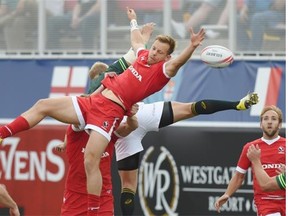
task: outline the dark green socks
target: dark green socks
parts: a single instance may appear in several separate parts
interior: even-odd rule
[[[197,115],[204,114],[210,114],[221,111],[232,109],[237,110],[236,106],[238,105],[239,101],[234,102],[230,101],[212,100],[201,100],[194,103],[192,103],[191,109],[193,113]]]
[[[125,216],[131,216],[133,215],[134,207],[134,198],[135,194],[132,190],[127,188],[123,188],[123,190],[121,194],[121,200],[120,200],[122,215]]]

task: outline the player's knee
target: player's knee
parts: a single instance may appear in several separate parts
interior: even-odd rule
[[[35,109],[39,112],[45,112],[45,111],[47,108],[47,99],[39,99],[34,105],[34,109]]]
[[[91,173],[95,171],[100,169],[99,167],[100,159],[98,159],[95,157],[92,156],[94,155],[87,153],[89,154],[85,154],[84,159],[84,165],[86,173]]]
[[[136,193],[137,187],[137,180],[133,181],[135,182],[127,182],[123,181],[122,186],[122,188],[126,188],[129,189],[129,190],[134,192],[135,193]]]

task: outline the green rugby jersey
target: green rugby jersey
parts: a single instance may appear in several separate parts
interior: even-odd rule
[[[96,90],[101,84],[101,81],[104,79],[105,73],[110,72],[116,72],[117,75],[121,74],[124,71],[128,68],[128,64],[124,58],[124,56],[116,61],[111,65],[109,65],[109,66],[105,72],[101,73],[97,79],[94,79],[90,81],[89,90],[88,89],[88,94],[90,94]]]

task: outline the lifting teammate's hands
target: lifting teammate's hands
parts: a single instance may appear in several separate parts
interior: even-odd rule
[[[127,8],[127,14],[128,18],[130,21],[134,19],[137,20],[137,16],[135,11],[132,9],[128,7]]]

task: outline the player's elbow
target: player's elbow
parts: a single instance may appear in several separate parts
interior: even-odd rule
[[[269,179],[269,181],[262,184],[260,184],[260,187],[262,191],[266,192],[275,191],[273,190],[278,190],[280,189],[279,186],[278,186],[276,181],[274,182],[272,178],[270,181]]]
[[[176,75],[181,66],[181,64],[179,62],[175,61],[169,61],[165,63],[165,72],[168,76],[172,78],[173,77]]]
[[[273,191],[273,190],[265,185],[261,187],[261,190],[265,192]]]
[[[131,44],[133,51],[134,49],[135,54],[137,52],[139,48],[145,48],[145,44],[139,41],[136,42],[135,40],[133,43],[133,40]]]

